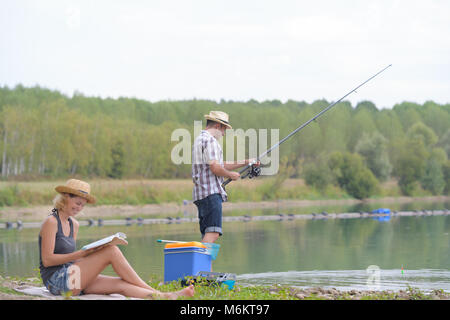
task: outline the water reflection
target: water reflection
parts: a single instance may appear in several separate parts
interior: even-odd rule
[[[405,285],[440,288],[449,291],[450,267],[449,245],[450,215],[436,216],[400,217],[392,216],[382,221],[369,218],[231,222],[223,223],[224,235],[219,241],[221,249],[213,265],[214,271],[236,273],[241,284],[263,283],[280,283],[303,286],[332,286],[342,288],[358,288],[365,285],[367,278],[366,268],[371,265],[379,266],[381,273],[381,287],[394,289]],[[80,227],[78,248],[101,237],[120,231],[127,233],[129,245],[120,248],[144,280],[156,275],[163,278],[163,246],[155,241],[160,238],[189,241],[199,239],[198,225],[194,223],[175,224],[87,227]],[[21,230],[0,230],[0,275],[29,276],[36,274],[34,270],[38,267],[39,257],[37,242],[38,229],[25,229]],[[409,278],[402,280],[400,270],[402,265]],[[107,269],[106,274],[113,274],[112,269]]]
[[[283,284],[287,284],[298,287],[313,287],[334,288],[345,291],[352,290],[406,290],[410,287],[414,287],[426,292],[436,289],[442,289],[445,291],[450,291],[449,270],[430,269],[412,270],[402,273],[400,269],[380,269],[379,282],[368,283],[368,276],[366,270],[335,270],[293,271],[272,273],[246,274],[239,275],[237,279],[240,283],[266,285]]]

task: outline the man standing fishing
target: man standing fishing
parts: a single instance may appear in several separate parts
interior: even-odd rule
[[[226,128],[232,128],[229,123],[228,114],[220,111],[211,111],[209,115],[204,115],[207,120],[206,127],[196,139],[193,148],[192,176],[194,184],[193,197],[194,202],[197,206],[203,242],[215,242],[222,233],[222,202],[227,200],[227,195],[224,188],[228,183],[239,178],[241,173],[252,168],[245,176],[253,177],[259,175],[259,170],[253,170],[260,165],[260,159],[264,157],[291,137],[314,121],[349,95],[383,72],[393,64],[390,64],[362,83],[338,100],[332,103],[309,120],[301,125],[255,159],[251,159],[235,163],[223,163],[222,150],[217,140],[224,136]],[[239,172],[229,171],[246,166]],[[225,176],[228,180],[223,181]]]
[[[202,236],[202,242],[214,243],[222,234],[222,202],[227,201],[227,194],[222,185],[224,178],[235,180],[239,179],[240,173],[232,171],[250,163],[254,159],[249,159],[237,162],[223,162],[223,152],[218,140],[225,135],[225,129],[233,129],[229,123],[229,117],[227,113],[219,111],[211,111],[209,114],[204,116],[207,120],[206,127],[194,141],[192,156],[192,178],[194,183],[193,194],[193,200],[198,210],[199,223]]]

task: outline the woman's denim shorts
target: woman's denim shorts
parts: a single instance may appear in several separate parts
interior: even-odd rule
[[[48,290],[54,295],[61,295],[67,292],[71,292],[72,290],[69,286],[69,267],[73,264],[69,263],[67,264],[62,266],[61,268],[54,272],[45,285]],[[81,295],[85,294],[81,290],[80,295]]]
[[[68,285],[69,278],[68,269],[71,265],[64,265],[56,271],[53,274],[48,280],[45,284],[46,288],[54,295],[60,295],[71,290]]]
[[[198,214],[200,227],[200,231],[203,237],[205,233],[212,232],[216,232],[222,235],[222,204],[223,200],[221,195],[217,193],[218,194],[213,194],[203,199],[194,202],[198,209]]]

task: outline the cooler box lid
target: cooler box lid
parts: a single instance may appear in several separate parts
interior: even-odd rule
[[[200,242],[193,241],[191,242],[185,242],[169,243],[165,245],[165,249],[171,249],[180,248],[191,247],[204,248],[206,249],[207,247]]]

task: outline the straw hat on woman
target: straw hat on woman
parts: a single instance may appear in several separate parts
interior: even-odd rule
[[[95,197],[93,197],[90,193],[90,185],[86,182],[79,180],[75,179],[71,179],[67,181],[65,185],[61,185],[56,187],[55,189],[58,193],[63,194],[67,194],[77,196],[86,199],[87,203],[94,204],[96,201]]]
[[[39,235],[40,263],[40,271],[42,279],[46,287],[52,294],[57,295],[69,292],[73,295],[86,294],[107,294],[118,293],[130,297],[142,298],[158,296],[169,299],[175,299],[180,296],[191,296],[195,293],[192,285],[177,292],[161,292],[152,288],[142,280],[128,262],[118,247],[114,245],[107,245],[87,250],[76,250],[76,240],[79,228],[79,224],[74,217],[82,210],[87,203],[92,204],[97,201],[91,193],[90,185],[86,182],[70,178],[64,185],[59,185],[55,189],[58,193],[54,201],[54,208],[51,214],[43,222]],[[118,277],[105,276],[100,274],[108,265],[112,266]]]

